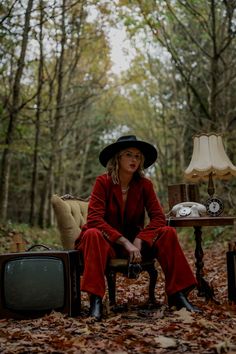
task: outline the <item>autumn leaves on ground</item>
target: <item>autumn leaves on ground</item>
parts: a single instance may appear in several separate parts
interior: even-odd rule
[[[144,273],[136,280],[131,280],[119,275],[117,281],[117,298],[121,308],[119,312],[113,313],[108,305],[108,299],[104,298],[104,320],[97,324],[87,317],[88,307],[87,295],[82,294],[82,313],[80,317],[70,318],[55,312],[41,318],[30,320],[0,320],[0,352],[5,354],[16,353],[115,353],[119,354],[132,353],[225,353],[236,354],[236,306],[228,303],[227,296],[226,244],[217,243],[204,250],[204,259],[206,278],[214,288],[215,296],[219,303],[206,302],[204,298],[199,298],[195,290],[191,295],[191,301],[203,309],[203,314],[190,313],[184,310],[176,311],[171,311],[167,308],[164,290],[163,274],[159,268],[159,273],[156,297],[160,306],[154,309],[146,305],[147,296],[148,276]],[[188,247],[185,251],[191,265],[194,269],[194,261],[193,250]]]

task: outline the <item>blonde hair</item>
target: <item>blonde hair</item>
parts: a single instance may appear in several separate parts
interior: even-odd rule
[[[118,152],[108,161],[107,165],[107,169],[108,175],[110,175],[114,184],[118,184],[120,183],[119,176],[119,158],[122,152],[122,151],[126,151],[124,150],[122,150]],[[140,164],[137,170],[134,174],[134,176],[140,177],[144,177],[144,156],[141,152],[141,157]]]

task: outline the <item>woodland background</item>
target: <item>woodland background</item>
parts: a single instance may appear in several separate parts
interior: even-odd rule
[[[189,163],[192,152],[192,135],[201,132],[222,133],[226,150],[232,162],[236,165],[236,0],[5,0],[0,2],[0,242],[0,252],[8,252],[15,232],[14,225],[22,226],[24,239],[29,243],[53,243],[59,247],[58,234],[54,234],[54,219],[50,202],[52,194],[71,194],[85,198],[89,195],[96,175],[104,171],[98,161],[98,152],[121,134],[135,134],[140,138],[155,144],[159,152],[158,162],[147,172],[153,181],[162,204],[168,212],[168,184],[183,182],[183,172]],[[183,311],[170,312],[166,304],[163,273],[159,271],[157,290],[158,309],[141,308],[147,297],[147,280],[144,274],[135,282],[130,283],[127,278],[118,279],[117,289],[119,301],[127,304],[127,312],[115,314],[108,307],[104,322],[91,324],[88,316],[88,298],[82,293],[83,316],[73,319],[56,313],[31,321],[0,320],[0,351],[5,354],[20,353],[174,353],[236,353],[235,305],[229,303],[227,297],[226,253],[228,241],[235,239],[235,229],[219,227],[204,233],[204,268],[219,304],[207,302],[192,291],[190,300],[203,309],[203,314],[194,314]],[[116,75],[112,69],[109,29],[125,27],[135,55],[127,70]],[[225,201],[226,215],[235,215],[236,197],[236,178],[226,182],[221,181],[216,184],[217,194]],[[190,264],[194,269],[194,241],[190,230],[184,229],[182,243]],[[206,183],[201,183],[200,190],[202,200],[206,199]]]
[[[61,195],[67,193],[83,197],[89,196],[95,176],[103,171],[98,161],[98,152],[121,134],[135,134],[140,138],[155,144],[159,151],[158,162],[149,172],[161,201],[168,212],[167,194],[168,184],[183,182],[183,172],[189,163],[192,151],[192,135],[201,132],[212,132],[222,133],[225,147],[232,162],[236,165],[236,11],[236,3],[232,0],[160,0],[49,0],[2,0],[0,6],[0,210],[0,220],[40,226],[44,228],[54,223],[50,200],[53,193]],[[110,54],[111,46],[108,34],[109,28],[125,27],[136,54],[127,70],[118,75],[113,73]],[[234,213],[236,202],[236,180],[217,183],[217,192],[225,201],[228,216]],[[206,194],[206,184],[200,186],[203,199]]]

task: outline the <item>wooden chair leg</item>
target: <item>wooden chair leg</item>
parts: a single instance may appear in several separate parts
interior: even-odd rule
[[[149,286],[149,302],[153,304],[157,303],[156,302],[155,295],[155,288],[156,286],[158,273],[155,267],[155,266],[152,267],[147,269],[147,271],[149,275],[150,279]]]
[[[112,270],[109,270],[106,274],[107,282],[108,286],[109,302],[110,306],[114,306],[116,303],[116,272]]]
[[[127,265],[124,267],[116,267],[116,269],[112,268],[113,267],[108,268],[106,274],[108,289],[109,298],[109,302],[110,306],[116,306],[116,274],[118,270],[122,273],[127,275]],[[155,288],[156,286],[158,273],[156,269],[154,264],[145,264],[143,267],[143,271],[147,271],[149,275],[149,303],[152,304],[156,304],[155,293]]]

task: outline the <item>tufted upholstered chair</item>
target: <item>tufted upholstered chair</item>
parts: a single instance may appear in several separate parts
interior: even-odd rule
[[[66,250],[74,249],[74,242],[81,231],[82,226],[85,224],[87,216],[88,206],[88,201],[82,200],[67,194],[61,197],[57,195],[52,195],[51,201],[55,214],[63,248]],[[128,275],[128,259],[120,259],[111,259],[108,266],[106,274],[109,297],[110,306],[116,305],[116,273],[119,272],[125,275]],[[149,285],[149,302],[155,305],[155,297],[154,292],[157,279],[157,271],[155,265],[155,260],[151,260],[150,262],[141,262],[142,270],[148,272],[150,278]],[[81,258],[81,275],[83,271],[83,261]]]

